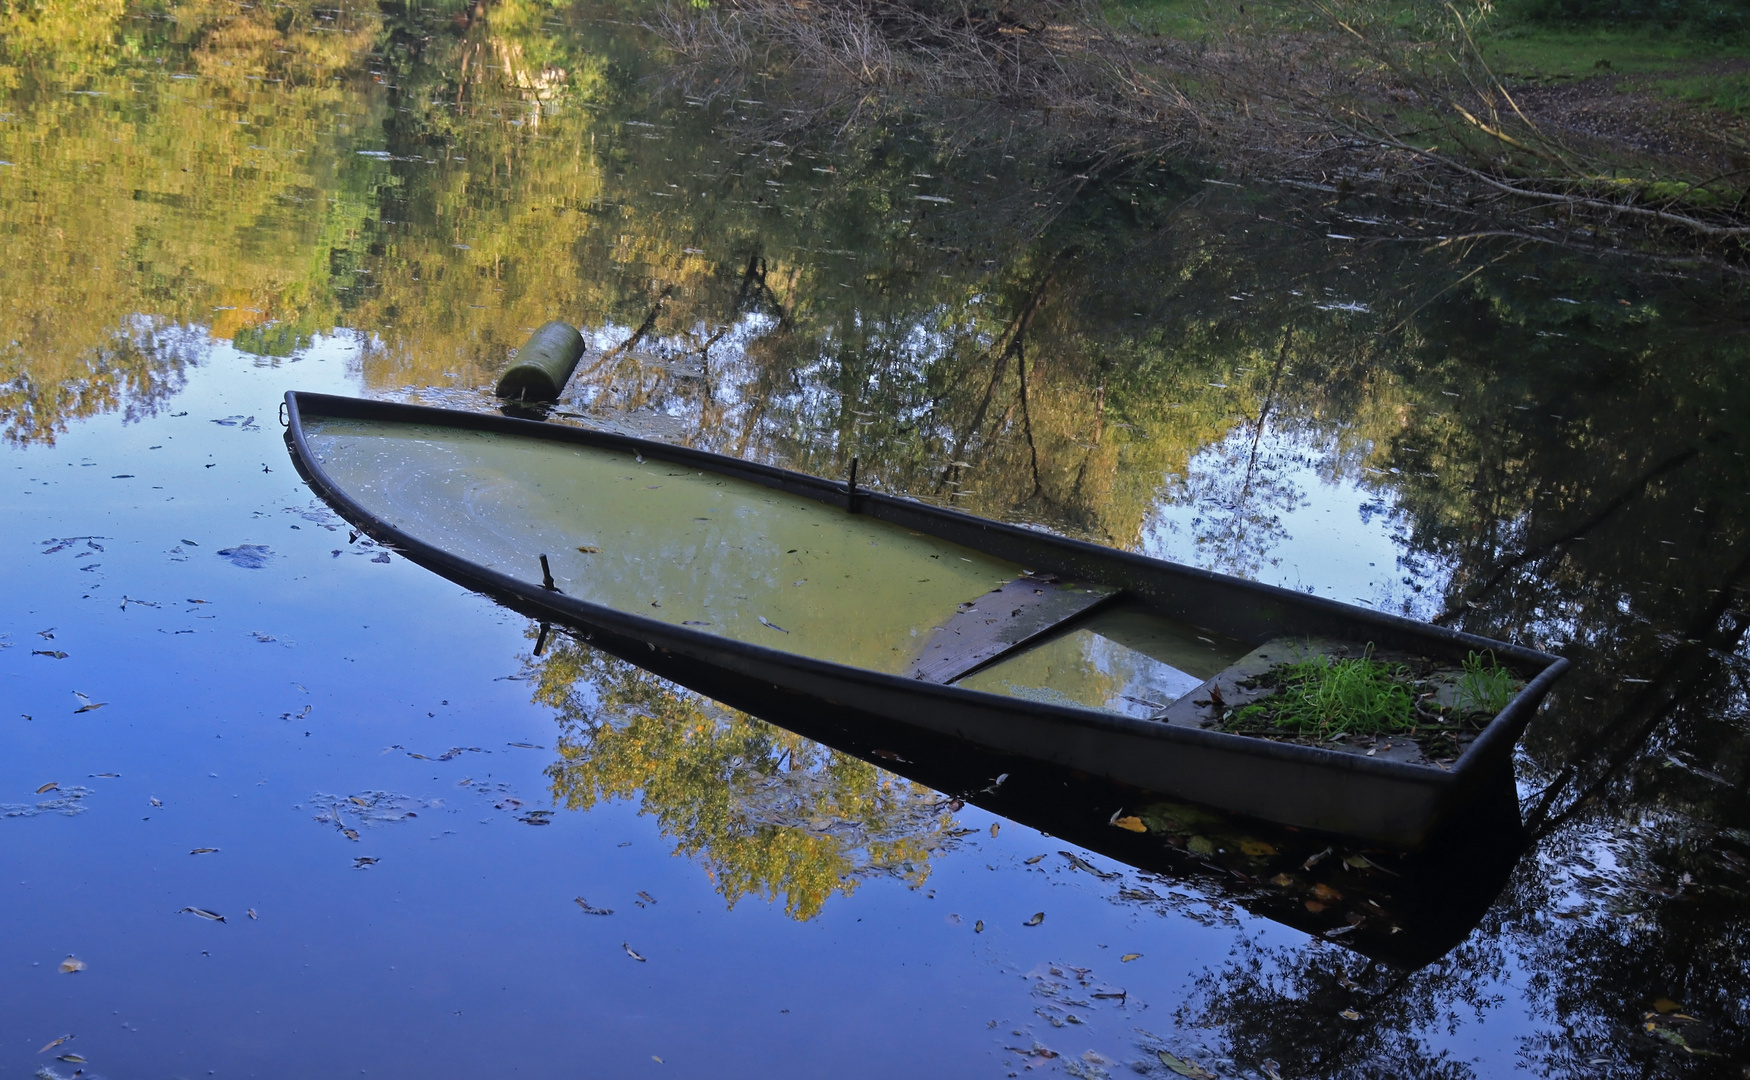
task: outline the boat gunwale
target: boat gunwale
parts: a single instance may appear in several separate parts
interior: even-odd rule
[[[1570,661],[1554,654],[1274,586],[986,518],[908,498],[848,487],[848,483],[696,449],[612,432],[499,415],[302,391],[286,392],[286,440],[303,478],[355,526],[414,562],[458,576],[563,621],[582,622],[654,645],[659,641],[740,655],[849,684],[863,683],[959,705],[1001,710],[1141,737],[1450,789],[1469,784],[1481,761],[1513,743],[1552,683],[1567,669]],[[1168,575],[1332,617],[1473,651],[1489,650],[1538,671],[1449,767],[1420,765],[1155,721],[938,684],[802,655],[681,626],[585,600],[487,568],[406,533],[363,507],[326,473],[305,439],[304,411],[320,417],[448,427],[628,452],[744,479],[861,514],[873,507],[991,532],[1018,541],[1157,575]]]

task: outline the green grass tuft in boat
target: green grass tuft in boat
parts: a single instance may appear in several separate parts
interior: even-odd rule
[[[1266,699],[1236,709],[1224,728],[1231,731],[1250,731],[1266,725],[1288,733],[1325,739],[1341,734],[1368,735],[1407,732],[1417,725],[1418,718],[1410,671],[1406,666],[1379,662],[1370,655],[1342,660],[1322,655],[1276,666],[1264,678],[1275,683],[1278,689]]]

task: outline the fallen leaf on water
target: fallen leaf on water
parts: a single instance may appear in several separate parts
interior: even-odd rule
[[[362,869],[378,863],[380,859],[376,857],[355,857],[354,869]]]
[[[161,800],[156,797],[149,797],[150,806],[159,807],[163,805]]]
[[[31,655],[40,656],[45,656],[56,659],[63,659],[67,658],[69,654],[63,651],[57,650],[33,650]]]
[[[1265,1059],[1259,1063],[1261,1068],[1268,1080],[1283,1080],[1279,1065],[1272,1059]]]
[[[1674,1012],[1680,1009],[1682,1005],[1668,998],[1662,997],[1655,1000],[1652,1004],[1653,1010],[1659,1013],[1669,1013]]]
[[[92,778],[120,778],[120,774],[112,772],[101,772],[103,773],[89,774]]]
[[[759,616],[758,621],[763,625],[771,629],[788,634],[789,631],[771,622],[763,616]]]
[[[582,896],[574,897],[574,901],[584,913],[592,915],[609,915],[613,914],[613,910],[591,906]]]
[[[1138,833],[1147,833],[1147,827],[1138,816],[1131,815],[1116,818],[1110,823],[1119,828]]]
[[[532,749],[544,749],[544,747],[539,745],[522,742],[511,742],[506,744],[512,747]]]
[[[369,805],[367,801],[356,796],[348,796],[349,801],[354,803],[362,807],[364,807]]]
[[[652,904],[656,903],[656,899],[645,892],[641,890],[635,894],[645,901]]]
[[[343,834],[350,840],[355,841],[359,841],[359,834],[356,830],[349,828],[342,829]]]
[[[1195,835],[1190,837],[1187,843],[1187,848],[1191,853],[1203,856],[1213,855],[1215,851],[1215,843],[1210,839],[1200,835]]]
[[[1337,1014],[1342,1018],[1354,1021],[1361,1019],[1363,1015],[1353,1008],[1346,1008]]]
[[[72,1063],[85,1063],[87,1059],[75,1053],[68,1053],[57,1056],[57,1060]]]
[[[47,1051],[65,1043],[74,1037],[70,1034],[60,1037],[50,1042],[41,1048],[38,1052],[39,1054],[47,1052]]]
[[[58,782],[49,782],[39,786],[36,790],[35,794],[42,794],[58,788]]]
[[[1127,963],[1141,958],[1144,954],[1138,953],[1126,953],[1121,958],[1121,962]]]
[[[869,751],[872,755],[882,759],[896,762],[909,763],[905,758],[893,751],[881,749],[876,749]]]
[[[1339,901],[1343,898],[1341,892],[1325,883],[1318,883],[1313,886],[1312,893],[1319,900],[1327,903]]]
[[[249,908],[246,912],[247,916],[252,920],[257,920],[259,917],[255,909]]]
[[[1288,873],[1279,873],[1270,879],[1270,883],[1282,887],[1288,887],[1294,884],[1294,880]]]
[[[1068,859],[1074,868],[1081,870],[1103,880],[1109,880],[1117,878],[1122,875],[1115,872],[1103,872],[1070,851],[1061,851],[1058,853]]]
[[[1045,917],[1045,913],[1041,911],[1034,914],[1029,920],[1025,921],[1022,925],[1031,927],[1041,925]]]
[[[1303,864],[1303,870],[1310,870],[1322,860],[1333,853],[1334,848],[1328,847],[1326,849],[1308,858]]]
[[[220,850],[214,847],[202,847],[191,849],[190,854],[195,855],[211,853],[215,853]]]
[[[627,955],[633,959],[640,962],[646,962],[646,958],[637,953],[628,943],[623,942],[622,946]]]
[[[1193,1062],[1182,1059],[1166,1051],[1157,1051],[1157,1057],[1168,1068],[1179,1075],[1198,1080],[1215,1080],[1214,1075]]]
[[[105,706],[108,702],[93,702],[74,710],[75,715],[95,710]]]
[[[186,907],[179,913],[191,913],[208,920],[223,923],[226,921],[223,915],[203,909],[192,907]]]
[[[1038,863],[1048,856],[1045,854],[1040,854],[1024,860],[1024,864],[1030,866]]]
[[[1272,845],[1263,841],[1252,839],[1245,839],[1240,842],[1240,848],[1243,853],[1249,856],[1267,856],[1276,854],[1278,850]]]
[[[989,830],[990,834],[993,838],[998,835],[1000,828],[1000,823],[992,823]]]
[[[59,970],[63,973],[70,974],[85,970],[86,964],[82,961],[71,955],[70,955],[60,963]]]
[[[600,549],[597,547],[586,545],[580,545],[575,549],[581,553],[588,554],[599,553]]]
[[[974,933],[982,933],[984,929],[984,921],[980,919],[975,922],[974,929]]]

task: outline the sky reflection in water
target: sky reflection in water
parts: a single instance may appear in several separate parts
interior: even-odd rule
[[[1744,1065],[1745,875],[1750,856],[1743,676],[1747,395],[1737,294],[1541,251],[1416,244],[1459,225],[1376,221],[1378,209],[1206,184],[1166,168],[1079,185],[1077,169],[895,113],[828,143],[762,106],[651,93],[639,40],[595,11],[503,0],[479,13],[192,4],[9,23],[0,142],[0,429],[4,429],[0,803],[50,812],[1,818],[0,948],[9,1005],[0,1076],[85,1067],[88,1075],[535,1072],[836,1075],[1120,1074],[1164,1049],[1227,1075],[1400,1075],[1735,1076]],[[526,622],[359,542],[297,482],[272,420],[286,388],[364,393],[489,409],[481,389],[529,328],[558,315],[594,336],[585,372],[552,415],[838,475],[854,453],[883,488],[1567,652],[1579,665],[1526,738],[1518,770],[1536,836],[1487,916],[1443,961],[1411,971],[1365,960],[1293,927],[1312,917],[1248,893],[1286,858],[1223,851],[1264,835],[1192,818],[1152,847],[1103,823],[1122,795],[1038,773],[956,806],[1006,765],[907,746],[909,781],[805,738],[714,708],[567,643],[536,661]],[[1327,867],[1354,894],[1393,899],[1377,872]],[[605,361],[667,286],[652,338]],[[264,546],[257,570],[217,552]]]

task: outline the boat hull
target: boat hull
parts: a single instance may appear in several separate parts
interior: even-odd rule
[[[287,394],[286,441],[299,472],[320,497],[363,533],[429,569],[661,676],[776,723],[801,716],[855,725],[862,718],[898,723],[1002,753],[1024,756],[1233,813],[1405,850],[1420,847],[1438,827],[1509,767],[1512,746],[1567,661],[1549,654],[1213,573],[996,522],[905,499],[852,489],[840,483],[667,444],[520,419],[295,392]],[[740,642],[582,600],[469,561],[379,518],[334,482],[304,436],[307,417],[436,425],[623,450],[739,479],[869,516],[1036,569],[1125,591],[1159,613],[1253,642],[1285,635],[1340,635],[1451,658],[1486,649],[1527,675],[1527,685],[1448,769],[1385,760],[939,685]]]

